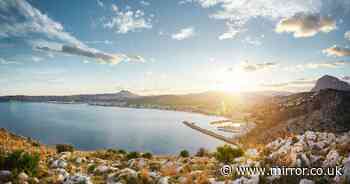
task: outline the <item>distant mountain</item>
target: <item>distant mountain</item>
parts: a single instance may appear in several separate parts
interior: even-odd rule
[[[21,95],[15,96],[6,96],[0,97],[0,102],[3,101],[8,101],[12,100],[19,101],[23,101],[44,102],[52,101],[63,102],[93,102],[98,101],[102,102],[119,101],[125,101],[129,99],[133,99],[142,97],[129,91],[123,90],[121,91],[117,93],[95,94],[84,94],[78,95],[56,96],[25,96]]]
[[[343,91],[350,91],[350,84],[335,77],[328,75],[326,75],[317,80],[315,87],[310,91],[315,92],[325,89],[333,89]]]

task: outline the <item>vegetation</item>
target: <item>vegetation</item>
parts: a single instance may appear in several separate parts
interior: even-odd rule
[[[154,156],[150,153],[148,152],[144,153],[143,152],[142,157],[145,158],[150,159]]]
[[[56,147],[57,153],[66,152],[72,152],[74,151],[74,147],[72,145],[64,144],[57,144]]]
[[[232,163],[234,159],[238,157],[243,156],[244,152],[241,148],[237,147],[237,148],[232,147],[228,145],[225,145],[217,148],[217,152],[215,154],[216,159],[220,161],[220,162],[227,163]]]
[[[136,152],[132,152],[128,153],[126,157],[128,160],[138,158],[140,157],[140,153]]]
[[[182,150],[180,153],[180,157],[189,157],[189,152],[186,150]]]
[[[37,154],[32,155],[21,150],[17,150],[9,154],[0,156],[0,170],[9,170],[16,174],[22,172],[24,172],[32,176],[36,176],[38,171],[38,167],[40,159],[39,155]]]
[[[120,149],[118,151],[119,154],[126,154],[128,152],[124,151],[126,150]]]

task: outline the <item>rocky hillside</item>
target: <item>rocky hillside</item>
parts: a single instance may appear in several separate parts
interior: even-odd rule
[[[251,111],[252,112],[251,119],[257,123],[257,127],[243,138],[248,142],[250,141],[256,143],[270,141],[274,138],[297,133],[303,133],[307,130],[324,131],[338,133],[344,132],[350,130],[350,92],[326,89],[315,92],[299,93],[284,97],[275,97],[265,101],[255,106]],[[264,133],[267,129],[269,133]],[[256,137],[256,141],[252,139]]]
[[[325,89],[333,89],[341,91],[350,91],[350,84],[335,77],[327,75],[326,75],[317,80],[315,87],[310,91],[316,92]]]
[[[2,129],[0,133],[2,144],[0,155],[0,183],[21,183],[25,184],[32,183],[55,184],[173,184],[257,184],[261,183],[296,184],[312,184],[319,183],[342,184],[350,182],[350,132],[339,135],[327,133],[308,131],[304,134],[291,136],[284,139],[279,138],[259,148],[252,148],[241,151],[236,147],[225,146],[218,148],[216,152],[210,153],[201,148],[196,155],[183,154],[170,156],[152,156],[152,155],[113,149],[87,152],[83,151],[75,151],[61,146],[56,152],[30,139],[13,135]],[[323,176],[268,176],[267,174],[258,176],[255,172],[240,173],[236,168],[251,167],[265,168],[266,173],[274,166],[287,167],[318,167],[322,168],[333,167],[343,167],[342,176],[329,175]],[[229,175],[224,175],[219,171],[226,164],[232,164]],[[31,154],[37,153],[42,153],[38,163]],[[18,152],[18,150],[23,148],[24,152]]]

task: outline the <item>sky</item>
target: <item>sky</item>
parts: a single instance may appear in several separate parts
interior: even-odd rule
[[[350,1],[346,0],[172,0],[64,0],[57,1],[44,0],[0,0],[0,95],[56,95],[110,93],[127,90],[140,94],[179,94],[218,90],[231,92],[272,90],[297,92],[309,90],[318,78],[326,74],[335,76],[346,81],[350,81]]]

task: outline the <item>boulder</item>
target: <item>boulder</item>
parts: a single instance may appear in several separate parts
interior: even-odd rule
[[[11,179],[11,175],[12,175],[11,171],[5,170],[0,170],[0,183],[3,182],[9,181]]]
[[[157,183],[158,184],[169,184],[169,177],[162,177],[162,179],[161,177]]]
[[[299,183],[300,184],[314,184],[316,183],[312,180],[306,179],[301,179]]]
[[[22,172],[17,176],[20,181],[26,181],[30,178],[29,177],[26,173]]]
[[[50,167],[53,168],[66,168],[67,166],[68,165],[66,161],[62,159],[57,159],[59,160],[55,160],[51,163]]]
[[[99,165],[99,166],[95,168],[94,172],[100,174],[104,174],[110,171],[111,170],[110,167],[109,167],[105,165]]]
[[[325,160],[323,161],[322,166],[323,167],[335,167],[340,157],[339,153],[335,150],[331,150],[327,155]]]
[[[86,176],[79,174],[75,174],[77,175],[71,175],[65,178],[63,182],[63,184],[93,184],[88,176]]]

